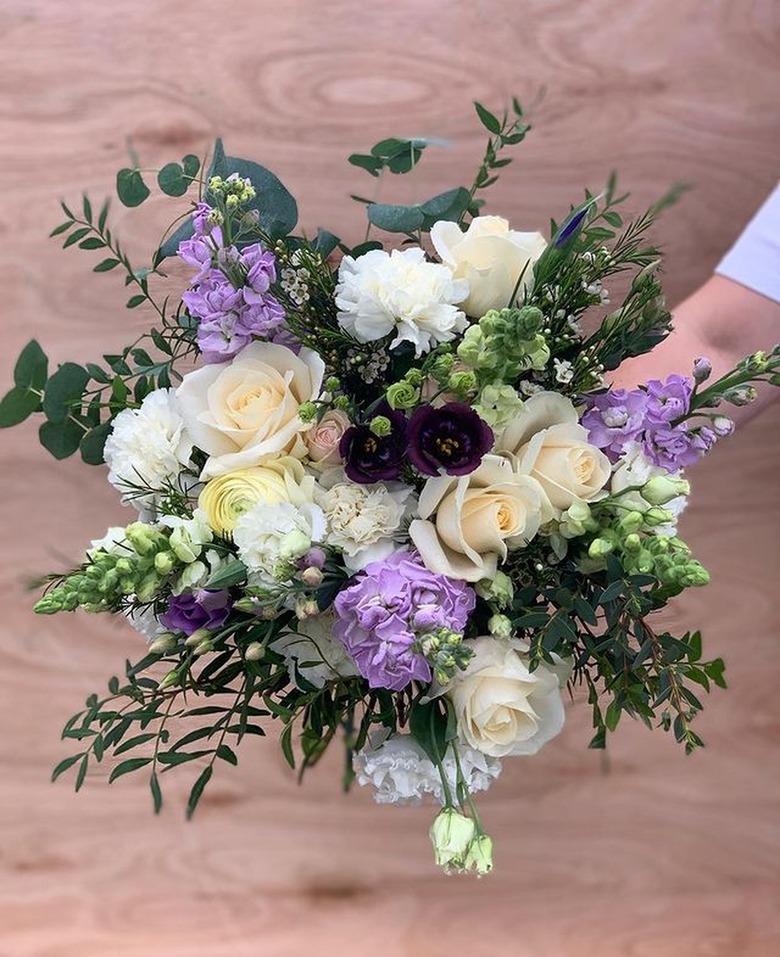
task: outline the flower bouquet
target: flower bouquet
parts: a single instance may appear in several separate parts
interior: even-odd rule
[[[344,784],[369,785],[379,803],[433,802],[441,807],[430,830],[437,862],[447,870],[490,871],[493,851],[473,798],[493,783],[505,758],[534,755],[564,724],[563,692],[584,688],[593,714],[593,747],[602,748],[624,713],[671,731],[688,752],[703,743],[691,727],[702,689],[724,685],[722,660],[704,660],[698,632],[677,636],[652,628],[650,616],[685,588],[707,583],[707,573],[675,531],[690,488],[682,472],[734,428],[718,406],[750,401],[756,380],[779,383],[780,351],[753,355],[716,382],[706,359],[697,359],[691,377],[674,375],[630,391],[609,389],[609,376],[624,359],[650,351],[672,328],[657,276],[659,253],[645,236],[673,192],[634,221],[623,222],[615,179],[552,222],[549,235],[516,231],[501,217],[482,215],[483,195],[529,129],[519,102],[501,116],[475,104],[488,144],[473,182],[409,206],[364,202],[370,226],[365,241],[353,247],[323,229],[312,238],[296,232],[296,202],[275,175],[253,162],[228,157],[218,140],[207,168],[192,154],[159,170],[156,184],[169,197],[198,193],[142,268],[134,267],[108,224],[108,202],[95,212],[88,198],[52,232],[70,246],[103,252],[94,272],[119,272],[133,293],[126,306],[154,313],[154,327],[120,352],[83,365],[67,362],[51,374],[42,347],[30,341],[15,364],[15,385],[0,403],[0,426],[10,426],[41,412],[40,441],[58,460],[79,451],[85,463],[108,466],[108,479],[138,516],[93,541],[75,569],[48,577],[36,612],[76,611],[121,615],[149,640],[145,654],[65,724],[63,735],[79,749],[56,766],[53,777],[73,768],[80,789],[91,762],[116,756],[109,779],[144,770],[158,811],[163,776],[175,766],[197,762],[187,813],[193,813],[218,763],[237,764],[236,746],[278,720],[284,758],[303,775],[337,739],[346,750]],[[390,138],[348,160],[371,176],[406,174],[419,162],[428,142]],[[138,206],[151,194],[139,168],[125,168],[117,176],[117,196],[127,206]],[[171,256],[190,269],[186,290],[165,274]],[[622,302],[611,306],[606,284],[617,276],[630,278]]]

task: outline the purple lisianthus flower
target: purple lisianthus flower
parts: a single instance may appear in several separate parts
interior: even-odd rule
[[[381,403],[376,412],[376,416],[384,416],[390,420],[391,426],[390,434],[383,436],[378,436],[373,433],[368,425],[353,426],[344,433],[339,444],[339,451],[344,461],[344,469],[348,478],[359,484],[369,484],[381,481],[391,481],[399,478],[406,454],[407,420],[401,411],[391,409],[387,403]]]
[[[371,563],[337,596],[334,606],[337,617],[332,633],[342,642],[370,687],[401,691],[413,680],[430,681],[432,676],[430,665],[418,648],[418,637],[442,627],[462,632],[476,601],[474,590],[465,583],[429,572],[416,552],[398,551],[381,561]]]
[[[648,395],[641,389],[630,390],[618,389],[609,391],[593,398],[589,408],[582,418],[581,423],[588,431],[588,441],[597,448],[601,448],[615,462],[628,443],[635,440],[644,427],[647,413]]]
[[[442,470],[450,475],[465,475],[475,470],[492,446],[494,438],[492,430],[473,409],[463,403],[450,402],[439,408],[431,406],[421,406],[411,416],[408,426],[408,456],[413,465],[423,474],[435,476]]]
[[[646,384],[647,396],[647,416],[648,424],[656,424],[669,423],[686,414],[689,410],[692,391],[692,379],[672,373],[666,380],[651,380]]]
[[[221,627],[227,619],[233,602],[227,589],[213,591],[199,589],[193,592],[187,592],[171,597],[167,610],[160,617],[161,624],[170,630],[183,632],[189,636],[200,628],[215,630]]]

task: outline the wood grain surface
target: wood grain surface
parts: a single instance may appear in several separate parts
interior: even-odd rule
[[[111,621],[84,615],[35,618],[25,582],[76,559],[87,540],[128,519],[101,471],[70,461],[58,466],[39,449],[32,426],[0,434],[0,596],[0,957],[279,957],[286,954],[501,957],[775,957],[780,951],[778,802],[780,798],[777,592],[780,456],[777,403],[693,471],[694,499],[681,530],[713,574],[713,583],[678,600],[667,616],[680,628],[703,625],[708,651],[727,658],[730,690],[714,695],[699,725],[709,747],[688,760],[665,735],[626,725],[614,738],[608,768],[590,751],[587,707],[575,700],[564,733],[533,760],[512,760],[481,806],[496,845],[496,872],[481,882],[438,875],[426,839],[430,810],[378,808],[365,792],[339,793],[337,755],[298,789],[272,741],[245,744],[239,768],[223,770],[191,825],[182,819],[190,768],[168,783],[166,808],[154,819],[145,781],[125,778],[108,788],[103,771],[74,796],[67,782],[49,784],[50,768],[68,752],[57,736],[64,720],[139,648],[138,637]],[[641,206],[676,180],[691,181],[696,189],[666,216],[667,286],[672,302],[698,286],[778,177],[778,6],[775,0],[599,0],[393,1],[269,2],[0,0],[0,236],[3,260],[1,383],[9,383],[14,356],[34,334],[56,360],[86,361],[127,342],[146,317],[124,311],[125,291],[112,275],[90,276],[91,259],[45,238],[58,219],[56,199],[109,194],[128,139],[150,167],[204,148],[219,133],[234,154],[252,156],[277,171],[299,200],[306,229],[323,225],[356,242],[363,231],[362,212],[346,196],[375,186],[344,157],[390,134],[442,137],[413,177],[382,186],[384,198],[421,198],[470,178],[483,141],[469,107],[473,98],[498,106],[514,93],[529,102],[545,87],[531,135],[489,200],[519,228],[540,228],[616,167]],[[155,200],[138,212],[115,209],[113,223],[141,262],[171,215],[171,202]]]

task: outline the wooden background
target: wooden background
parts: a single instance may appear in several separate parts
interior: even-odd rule
[[[573,704],[565,732],[532,761],[515,760],[481,805],[496,846],[496,872],[483,882],[439,876],[426,843],[430,811],[375,807],[367,793],[339,794],[335,759],[299,790],[272,742],[247,742],[239,769],[224,768],[192,825],[182,819],[188,772],[168,784],[166,809],[154,820],[145,781],[89,779],[81,795],[47,781],[50,769],[67,752],[57,737],[64,720],[139,648],[138,637],[111,622],[82,615],[35,619],[24,583],[43,571],[67,565],[108,524],[129,520],[99,471],[71,461],[59,466],[38,448],[32,425],[0,435],[0,595],[0,957],[276,957],[283,954],[519,957],[772,957],[780,952],[778,770],[780,656],[776,609],[780,403],[718,449],[693,475],[696,496],[682,531],[713,574],[713,585],[679,599],[669,616],[679,628],[704,625],[708,651],[726,656],[731,689],[715,695],[699,725],[709,748],[687,760],[664,734],[623,726],[613,740],[609,774],[586,745],[590,732],[583,702]],[[616,167],[641,206],[680,178],[697,187],[665,220],[669,299],[676,301],[702,281],[778,176],[778,6],[775,0],[587,0],[279,2],[0,0],[0,234],[3,262],[1,383],[8,385],[15,355],[31,335],[39,337],[55,360],[87,360],[126,342],[145,317],[125,312],[115,275],[90,277],[91,258],[45,239],[58,220],[57,199],[108,194],[130,137],[145,163],[154,167],[224,136],[233,154],[252,156],[279,172],[299,200],[307,229],[321,224],[355,241],[364,225],[346,194],[374,186],[344,158],[387,134],[439,136],[450,144],[431,150],[415,177],[382,194],[408,200],[469,180],[483,141],[469,106],[474,97],[498,107],[514,92],[526,102],[546,87],[533,132],[490,199],[519,228],[540,228]],[[170,217],[170,201],[154,202],[137,212],[115,209],[114,222],[140,263]]]

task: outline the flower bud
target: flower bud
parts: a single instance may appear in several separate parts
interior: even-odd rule
[[[710,376],[712,372],[712,365],[709,359],[705,357],[699,357],[695,359],[693,366],[693,377],[696,383],[700,383],[706,381]]]
[[[232,606],[234,610],[249,614],[255,614],[259,611],[259,607],[257,601],[247,596],[245,596],[235,601]]]
[[[160,681],[158,684],[158,689],[161,690],[174,686],[180,682],[180,676],[177,669],[173,669],[166,674]]]
[[[644,524],[648,527],[653,527],[670,523],[674,521],[674,516],[672,512],[666,509],[656,506],[654,506],[643,513]]]
[[[246,660],[256,662],[262,660],[265,655],[265,647],[261,642],[255,641],[246,646],[244,656]]]
[[[163,655],[173,650],[177,644],[177,638],[172,632],[164,632],[159,635],[149,644],[148,649],[151,654]]]
[[[512,632],[512,622],[506,615],[500,614],[495,614],[488,620],[488,629],[491,635],[497,638],[507,638],[511,636]]]
[[[489,873],[492,869],[493,865],[492,858],[492,842],[491,838],[484,834],[476,837],[472,842],[467,852],[464,862],[464,868],[467,870],[473,870],[479,875],[483,875]]]
[[[298,410],[298,414],[301,420],[306,423],[314,421],[317,415],[317,407],[314,402],[308,401],[310,402],[305,402],[300,405]]]
[[[636,511],[630,511],[621,519],[619,524],[622,531],[629,535],[638,531],[643,526],[643,513]]]
[[[371,420],[369,427],[371,432],[378,437],[383,437],[389,435],[392,430],[391,422],[386,416],[378,415]]]
[[[174,556],[169,552],[159,552],[155,557],[154,563],[155,571],[159,574],[164,576],[170,573],[174,566]]]
[[[188,636],[184,643],[187,648],[195,648],[205,640],[211,637],[211,633],[208,629],[201,627]]]
[[[319,606],[315,600],[299,598],[295,604],[295,611],[296,617],[300,620],[304,620],[307,618],[317,616],[320,612]]]
[[[436,817],[430,829],[430,836],[433,846],[436,863],[446,869],[451,867],[462,868],[469,848],[474,839],[475,833],[475,824],[472,820],[451,807],[445,807]]]
[[[319,568],[312,566],[305,568],[301,574],[302,581],[309,587],[317,587],[323,582],[323,573]]]
[[[756,399],[757,395],[755,388],[748,386],[743,386],[727,390],[723,397],[727,401],[736,406],[745,406],[751,403]]]
[[[732,420],[725,416],[715,416],[712,420],[712,427],[718,437],[724,437],[732,434],[735,428],[735,424]]]
[[[591,543],[588,550],[588,553],[591,558],[602,558],[611,553],[614,549],[614,542],[601,538],[596,538]]]
[[[327,557],[326,552],[321,548],[316,546],[309,549],[300,560],[302,567],[312,566],[320,569],[324,567]]]
[[[498,570],[492,579],[482,579],[476,584],[475,589],[478,595],[485,600],[493,603],[501,608],[507,607],[511,604],[514,594],[514,585],[507,574]]]
[[[199,656],[214,650],[214,644],[210,637],[200,642],[194,649],[194,655]]]
[[[657,475],[649,480],[643,487],[640,493],[643,499],[653,506],[664,505],[681,495],[686,496],[690,493],[690,486],[687,480],[668,475]]]
[[[418,402],[420,395],[419,390],[408,382],[402,380],[389,386],[386,392],[386,399],[391,408],[395,410],[406,410],[411,408]]]

